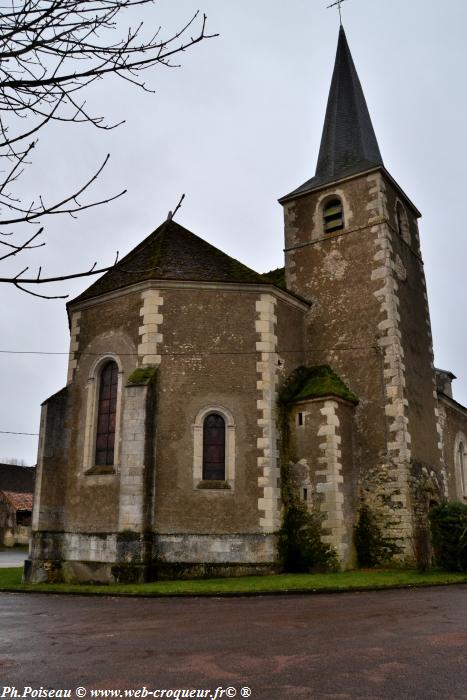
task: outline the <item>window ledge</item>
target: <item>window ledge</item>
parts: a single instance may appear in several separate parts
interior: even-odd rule
[[[211,489],[216,490],[231,490],[231,486],[227,481],[221,480],[203,480],[197,483],[196,489],[207,490]]]
[[[114,475],[116,472],[114,466],[95,466],[85,471],[85,476],[106,475]]]

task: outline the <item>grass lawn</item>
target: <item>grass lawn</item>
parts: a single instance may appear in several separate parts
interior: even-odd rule
[[[354,571],[325,574],[285,574],[253,577],[164,581],[140,584],[81,585],[75,584],[21,584],[22,568],[0,568],[0,591],[10,591],[89,594],[106,595],[155,596],[249,595],[254,594],[289,593],[339,592],[343,591],[441,585],[460,583],[467,583],[467,573],[452,573],[441,571],[432,571],[424,573],[405,569]]]

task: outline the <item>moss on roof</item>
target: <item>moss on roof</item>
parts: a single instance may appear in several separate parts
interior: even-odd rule
[[[150,383],[152,379],[156,376],[157,372],[157,368],[153,367],[148,367],[144,368],[136,368],[128,378],[128,383],[134,385],[145,385]]]
[[[358,397],[354,394],[333,370],[327,365],[321,365],[309,367],[301,366],[292,373],[286,383],[282,388],[279,394],[279,403],[286,404],[297,401],[328,396],[335,396],[346,400],[356,405],[359,401]]]
[[[255,271],[213,246],[172,220],[165,222],[160,226],[124,258],[69,304],[96,296],[148,280],[182,280],[216,282],[260,284],[264,285],[272,283]]]
[[[275,285],[283,289],[286,289],[285,274],[285,267],[281,267],[262,274],[262,277],[269,281]]]

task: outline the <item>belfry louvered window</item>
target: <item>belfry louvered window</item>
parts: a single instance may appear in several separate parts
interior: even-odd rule
[[[114,464],[115,431],[116,423],[116,414],[118,387],[118,367],[115,361],[109,361],[103,367],[100,375],[99,398],[98,402],[97,421],[96,439],[95,462],[96,466],[108,466]]]
[[[341,199],[335,198],[325,204],[323,212],[323,225],[325,233],[330,233],[344,229],[344,224],[342,204]]]
[[[203,456],[202,479],[208,481],[217,480],[221,481],[225,480],[225,422],[222,416],[216,413],[211,413],[204,419],[203,426]]]

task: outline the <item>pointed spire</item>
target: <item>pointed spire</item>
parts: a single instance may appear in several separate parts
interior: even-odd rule
[[[341,25],[334,69],[328,101],[326,114],[316,172],[316,177],[328,180],[338,179],[350,169],[356,171],[383,164],[377,141],[361,85],[351,54],[343,27]]]
[[[315,177],[279,201],[283,201],[289,197],[374,167],[384,166],[361,85],[347,41],[342,24],[340,28],[335,64],[329,95]]]

